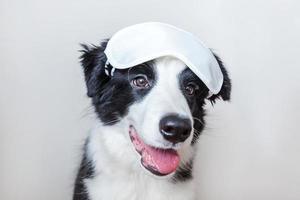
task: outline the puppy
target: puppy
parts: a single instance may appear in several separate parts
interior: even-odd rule
[[[126,69],[116,69],[113,76],[108,76],[105,71],[107,58],[104,53],[108,39],[99,46],[91,46],[83,45],[81,60],[84,72],[87,89],[87,95],[91,98],[93,106],[98,117],[98,121],[86,141],[81,165],[76,179],[73,200],[165,200],[169,199],[176,200],[191,200],[196,198],[194,193],[195,187],[193,177],[193,160],[197,141],[205,125],[205,113],[204,106],[206,102],[215,103],[216,99],[230,100],[231,82],[225,69],[220,59],[214,55],[220,67],[223,77],[223,83],[221,89],[218,93],[211,96],[207,87],[181,60],[171,56],[163,56]]]

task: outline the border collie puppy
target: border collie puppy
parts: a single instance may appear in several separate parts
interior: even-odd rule
[[[78,200],[195,200],[195,191],[196,187],[193,178],[193,161],[197,140],[205,124],[204,118],[205,114],[204,106],[206,102],[214,102],[219,98],[226,100],[230,100],[231,83],[227,73],[220,59],[215,55],[223,75],[223,84],[218,94],[210,95],[207,87],[181,60],[170,56],[165,56],[125,69],[115,69],[113,76],[108,76],[105,71],[107,58],[104,52],[108,41],[102,42],[100,46],[91,46],[83,45],[84,50],[81,59],[87,87],[87,94],[91,99],[96,113],[98,117],[98,121],[85,143],[83,158],[76,180],[73,199]]]

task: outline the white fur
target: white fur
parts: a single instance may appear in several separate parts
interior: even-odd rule
[[[146,96],[139,102],[137,102],[130,106],[128,115],[121,119],[121,121],[112,126],[104,126],[99,122],[89,136],[88,151],[88,156],[93,162],[95,169],[95,176],[90,179],[86,179],[85,182],[90,200],[176,200],[191,200],[195,199],[194,192],[194,183],[193,179],[184,182],[172,183],[170,175],[166,177],[158,177],[152,174],[142,167],[140,163],[140,156],[136,151],[130,140],[128,130],[130,125],[134,125],[140,137],[148,144],[162,148],[170,148],[171,144],[163,139],[159,131],[158,125],[161,118],[167,114],[174,113],[187,117],[193,121],[191,113],[187,103],[179,87],[178,76],[185,68],[185,64],[177,59],[169,57],[166,57],[157,59],[155,64],[158,77],[156,84]],[[177,148],[182,161],[188,161],[193,155],[194,149],[191,147],[192,133],[191,136]]]

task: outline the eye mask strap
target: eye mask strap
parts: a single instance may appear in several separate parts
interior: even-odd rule
[[[105,72],[107,76],[112,77],[114,74],[116,68],[113,67],[109,64],[108,59],[105,64]]]

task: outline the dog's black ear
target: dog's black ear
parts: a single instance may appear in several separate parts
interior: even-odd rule
[[[105,83],[109,81],[110,77],[105,74],[105,64],[107,59],[104,53],[108,40],[103,41],[99,46],[92,45],[92,46],[81,44],[83,50],[81,50],[82,54],[80,57],[84,72],[86,84],[87,86],[87,94],[89,97],[93,97]]]
[[[214,53],[213,53],[221,69],[223,76],[223,83],[221,89],[218,94],[214,95],[213,95],[208,99],[213,103],[215,103],[216,100],[220,98],[221,98],[225,101],[226,101],[230,100],[231,90],[231,81],[228,75],[228,73],[225,68],[223,63],[219,57]]]

